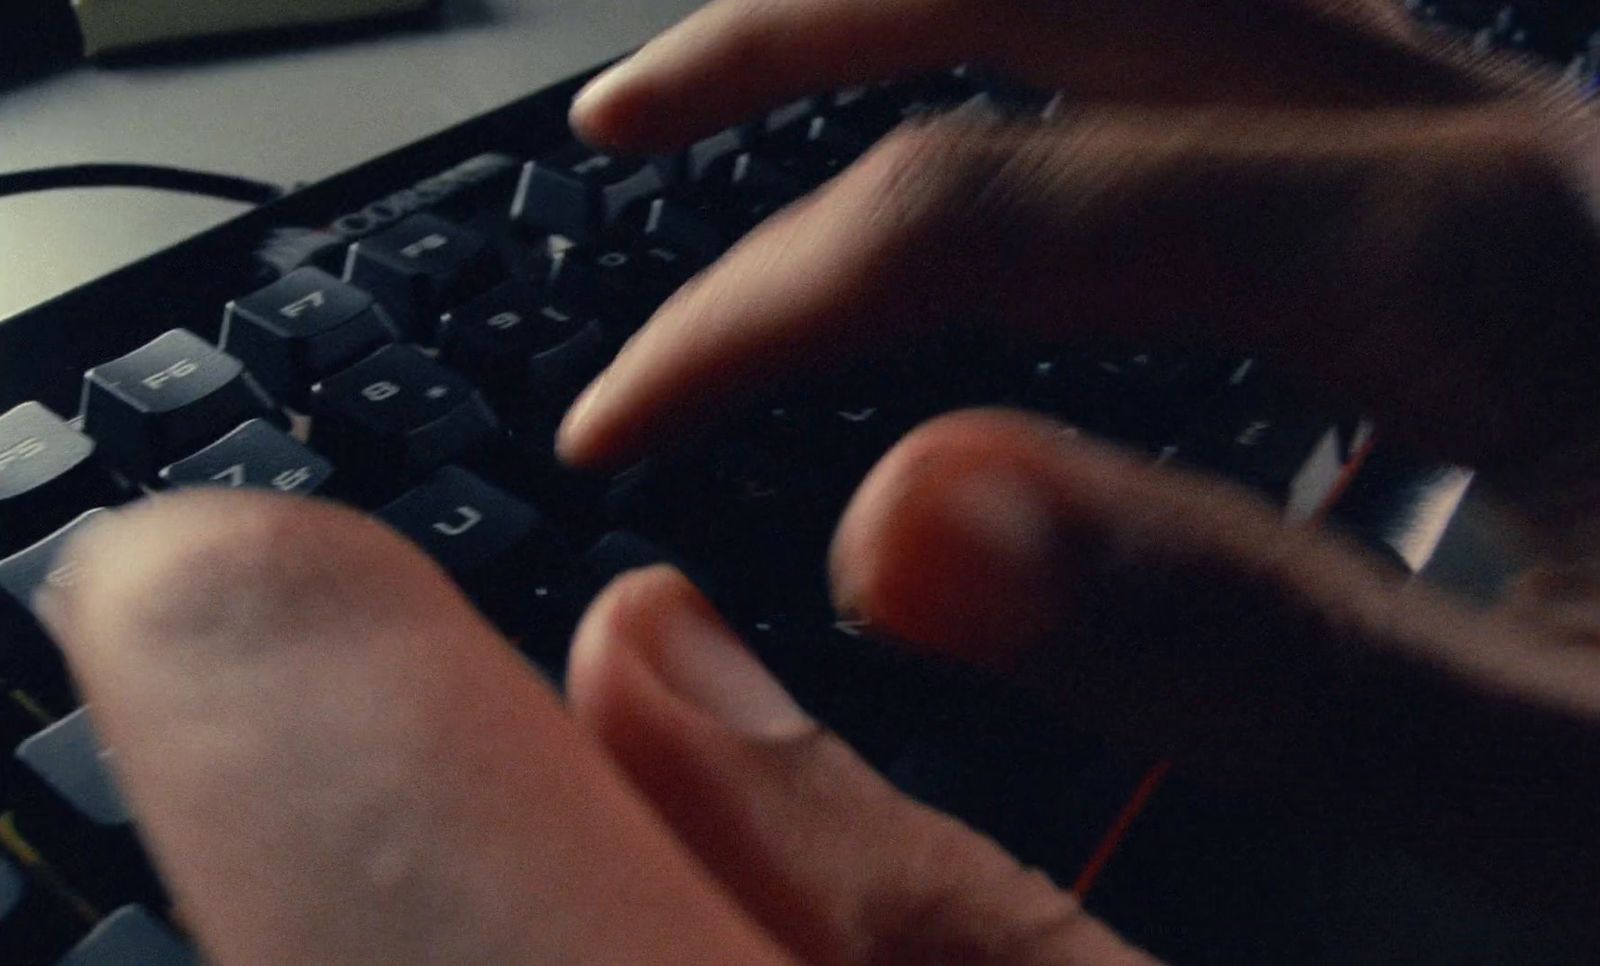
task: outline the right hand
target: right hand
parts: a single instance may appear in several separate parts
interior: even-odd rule
[[[937,0],[717,0],[593,83],[573,106],[573,125],[590,141],[617,150],[668,151],[760,108],[811,91],[973,60],[1069,95],[1060,119],[1024,125],[953,117],[902,129],[819,191],[770,220],[664,306],[567,416],[559,447],[574,465],[617,465],[714,423],[782,375],[815,373],[844,356],[887,352],[930,326],[986,320],[999,335],[1051,342],[1102,334],[1216,343],[1248,350],[1375,415],[1387,438],[1472,467],[1522,523],[1544,566],[1489,613],[1392,578],[1341,539],[1286,528],[1269,508],[1235,488],[1134,461],[1016,414],[965,414],[919,429],[875,469],[841,524],[831,560],[837,599],[889,635],[1011,673],[1052,693],[1083,725],[1294,803],[1296,807],[1492,877],[1524,896],[1557,896],[1600,912],[1600,653],[1600,589],[1592,556],[1600,522],[1600,268],[1595,115],[1572,91],[1505,61],[1470,57],[1423,37],[1386,4],[1304,0],[1224,4]]]

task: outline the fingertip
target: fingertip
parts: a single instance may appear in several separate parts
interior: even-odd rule
[[[683,575],[670,565],[662,564],[625,572],[611,581],[588,606],[576,628],[568,659],[566,686],[569,703],[581,717],[603,710],[619,661],[634,660],[636,648],[646,646],[660,620],[671,610],[683,605],[686,593],[697,593]]]
[[[660,727],[676,730],[710,722],[721,730],[754,741],[785,741],[814,731],[817,726],[736,635],[702,593],[678,570],[662,565],[623,575],[595,600],[579,627],[569,665],[569,695],[574,695],[581,716],[599,723],[603,732],[626,733],[615,725],[621,719],[649,717]]]
[[[604,149],[625,153],[644,149],[640,137],[641,121],[650,117],[646,96],[631,66],[633,58],[629,58],[604,71],[592,79],[575,95],[568,112],[569,127],[585,142]]]
[[[873,469],[842,516],[828,558],[835,606],[914,646],[1005,671],[1065,622],[1084,561],[1065,534],[1063,498],[1039,454],[1039,421],[1016,414],[978,410],[937,419],[912,432]]]

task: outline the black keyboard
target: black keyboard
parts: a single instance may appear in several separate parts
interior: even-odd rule
[[[530,659],[558,680],[571,630],[587,601],[616,573],[660,560],[679,564],[718,602],[800,699],[908,790],[990,832],[1024,859],[1072,882],[1147,767],[1078,737],[1022,695],[878,645],[830,611],[822,561],[833,524],[856,483],[898,436],[941,410],[992,402],[1042,411],[1162,459],[1207,467],[1258,489],[1299,517],[1325,516],[1406,567],[1407,523],[1445,473],[1382,450],[1368,453],[1360,415],[1309,407],[1254,360],[1189,347],[1092,344],[1045,352],[957,337],[931,339],[891,367],[838,373],[824,385],[775,395],[719,439],[601,480],[572,475],[553,460],[552,432],[565,406],[666,296],[762,219],[848,164],[903,118],[981,100],[1000,111],[1039,112],[1048,97],[973,71],[810,97],[704,140],[674,158],[614,159],[572,141],[564,120],[578,77],[291,195],[0,324],[0,963],[177,964],[196,961],[116,791],[60,658],[27,609],[36,587],[66,578],[53,554],[84,520],[149,492],[200,486],[250,487],[338,500],[372,513],[431,553]],[[1397,860],[1339,854],[1313,831],[1175,785],[1158,802],[1091,902],[1136,940],[1184,962],[1348,958],[1350,934],[1404,948],[1429,935],[1416,961],[1462,961],[1489,936],[1513,935],[1519,954],[1537,948],[1521,925],[1408,869],[1406,887],[1352,899],[1337,877],[1307,872],[1335,858],[1352,876]],[[1367,487],[1340,485],[1359,452]]]

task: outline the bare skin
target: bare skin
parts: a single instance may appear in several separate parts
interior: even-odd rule
[[[1398,844],[1527,902],[1560,903],[1600,921],[1600,885],[1600,600],[1592,576],[1600,476],[1594,119],[1569,91],[1512,65],[1464,58],[1417,36],[1387,4],[1309,0],[1217,4],[1026,0],[717,0],[591,87],[573,109],[574,126],[591,141],[618,149],[664,151],[799,92],[972,60],[1070,91],[1082,109],[1038,127],[951,118],[899,133],[810,198],[775,217],[666,305],[568,416],[559,444],[577,466],[618,465],[757,396],[764,374],[887,349],[967,304],[1041,342],[1095,333],[1201,338],[1250,349],[1375,413],[1393,437],[1481,469],[1543,560],[1509,600],[1484,611],[1395,578],[1338,538],[1285,527],[1270,508],[1232,486],[1145,463],[1022,414],[986,410],[945,417],[910,434],[873,470],[839,525],[830,562],[837,600],[897,638],[1040,686],[1085,728]],[[968,829],[901,797],[791,702],[681,575],[659,568],[624,576],[596,601],[575,638],[566,708],[420,554],[371,522],[330,505],[202,493],[150,502],[91,529],[72,549],[86,577],[43,605],[88,698],[153,853],[203,946],[219,963],[1127,963],[1148,961],[1059,890]]]

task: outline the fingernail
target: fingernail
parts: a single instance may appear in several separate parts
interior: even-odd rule
[[[557,449],[563,457],[569,458],[580,449],[580,443],[587,424],[591,420],[603,387],[610,370],[604,371],[582,391],[568,410],[557,431]]]
[[[667,689],[741,735],[760,740],[787,740],[803,736],[818,727],[768,671],[723,624],[696,610],[684,608],[664,623],[663,636],[654,647],[643,649],[646,663]]]

